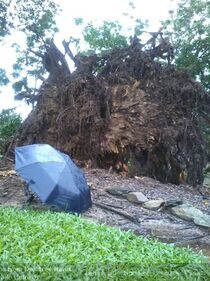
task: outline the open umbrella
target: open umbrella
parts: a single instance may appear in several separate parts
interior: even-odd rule
[[[47,203],[65,210],[68,211],[80,213],[91,207],[91,200],[90,191],[88,187],[83,173],[66,154],[60,152],[48,144],[33,144],[15,148],[15,169],[26,182],[34,193],[38,196],[43,203]]]

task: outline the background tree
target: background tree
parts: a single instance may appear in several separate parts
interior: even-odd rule
[[[175,63],[178,67],[182,67],[188,70],[192,77],[200,81],[208,92],[210,89],[210,18],[210,1],[206,0],[180,0],[177,7],[176,11],[170,11],[170,19],[169,19],[163,23],[164,26],[173,43],[175,51]],[[210,160],[210,116],[207,112],[200,115],[205,118],[200,118],[200,125],[203,135],[207,142],[209,150],[208,155]]]
[[[4,69],[0,69],[1,76],[0,83],[1,85],[5,85],[12,81],[16,96],[16,99],[24,99],[29,103],[34,101],[40,85],[40,80],[43,80],[46,70],[43,66],[43,60],[46,49],[54,35],[58,30],[55,21],[55,17],[59,10],[59,9],[54,0],[0,0],[0,24],[1,26],[0,31],[0,43],[3,44],[9,35],[13,36],[15,32],[22,36],[21,42],[19,43],[14,40],[12,46],[15,50],[17,55],[17,59],[13,66],[13,70],[12,77],[9,79]]]
[[[84,28],[82,33],[84,40],[88,45],[88,51],[90,52],[99,53],[103,53],[117,47],[124,47],[128,45],[127,39],[125,35],[123,35],[122,30],[122,25],[118,22],[117,21],[113,22],[104,21],[101,26],[96,26],[91,22],[87,24]]]
[[[103,54],[110,51],[115,48],[120,48],[127,47],[134,36],[138,36],[140,42],[140,40],[145,28],[148,27],[148,21],[143,21],[139,18],[135,18],[132,13],[135,7],[132,1],[128,1],[128,12],[122,14],[124,17],[129,20],[129,26],[125,27],[118,21],[104,21],[100,24],[92,22],[86,22],[81,18],[75,18],[75,25],[82,27],[82,38],[73,40],[76,44],[77,52],[81,52],[87,54],[95,53],[104,55]],[[81,49],[81,41],[84,41],[84,49]]]
[[[209,22],[210,14],[210,1],[206,0],[180,0],[177,7],[176,12],[170,11],[170,17],[167,21],[163,23],[172,41],[175,48],[175,62],[178,66],[183,67],[188,69],[191,74],[193,78],[197,78],[208,89],[210,89],[210,20]]]

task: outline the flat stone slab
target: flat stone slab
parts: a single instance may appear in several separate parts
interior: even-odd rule
[[[131,192],[127,194],[127,200],[134,203],[138,203],[140,204],[144,203],[148,201],[148,198],[141,192]]]
[[[172,223],[162,220],[150,220],[140,223],[148,230],[150,230],[152,236],[157,238],[164,242],[171,243],[180,243],[184,244],[195,243],[197,242],[195,241],[200,239],[204,236],[203,232],[199,229],[192,226],[189,226],[185,224]]]
[[[116,196],[120,196],[121,197],[126,198],[128,193],[132,192],[135,190],[124,188],[126,187],[121,187],[115,186],[117,187],[112,187],[105,189],[105,191],[112,195]]]
[[[156,200],[150,200],[144,203],[143,206],[144,208],[152,210],[157,210],[163,206],[165,202],[166,201],[162,199],[158,199]]]
[[[193,221],[196,225],[207,227],[209,227],[210,229],[210,216],[206,214],[205,214],[200,210],[192,206],[185,204],[184,204],[171,208],[171,212],[175,215],[181,218],[189,221]]]

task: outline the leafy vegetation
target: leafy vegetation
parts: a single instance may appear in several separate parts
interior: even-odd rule
[[[85,22],[85,19],[81,18],[74,18],[75,25],[82,28],[82,38],[72,40],[76,45],[77,53],[81,52],[85,54],[89,54],[93,53],[102,54],[106,53],[115,48],[120,48],[127,47],[132,39],[133,35],[141,36],[145,28],[148,27],[148,20],[143,21],[139,18],[135,18],[133,15],[133,10],[135,10],[135,7],[132,1],[128,1],[128,10],[122,15],[129,20],[129,26],[125,27],[123,24],[118,21],[104,21],[100,24],[93,22]],[[81,44],[84,41],[85,50],[81,50]]]
[[[121,33],[122,31],[122,26],[118,23],[120,22],[110,22],[104,21],[102,25],[98,27],[94,26],[94,24],[93,23],[89,23],[84,27],[83,34],[84,39],[87,44],[88,42],[89,48],[90,50],[97,53],[102,53],[106,51],[111,50],[116,47],[125,47],[128,45],[126,36],[125,36]]]
[[[115,48],[120,48],[127,47],[131,39],[134,34],[131,34],[130,38],[126,33],[121,23],[117,21],[103,21],[101,25],[97,25],[96,23],[91,22],[85,23],[83,19],[79,18],[75,18],[75,24],[78,26],[82,26],[83,29],[82,32],[83,39],[86,45],[86,49],[82,52],[88,54],[91,53],[103,54]],[[143,29],[147,26],[147,21],[144,22],[140,19],[134,19],[134,33],[139,36],[143,33]],[[79,44],[80,40],[75,40],[78,53],[82,51],[81,50]],[[125,15],[131,17],[129,14]],[[131,30],[130,26],[128,29]]]
[[[10,137],[16,133],[20,126],[22,121],[21,116],[15,113],[15,109],[13,108],[11,109],[5,109],[0,112],[0,155],[2,152],[2,150],[4,142]]]
[[[21,119],[20,115],[16,114],[14,108],[10,109],[5,109],[0,112],[0,137],[1,139],[5,139],[13,135],[17,130],[20,127],[22,119]]]
[[[80,217],[75,216],[65,213],[42,212],[33,210],[23,210],[1,207],[0,210],[0,221],[1,225],[0,240],[0,273],[2,280],[96,280],[178,280],[209,280],[210,277],[208,269],[207,261],[204,256],[195,254],[191,250],[185,249],[138,237],[129,232],[124,232],[119,229],[97,224],[94,222],[85,220]]]
[[[58,5],[52,0],[3,0],[5,1],[0,0],[0,24],[1,28],[0,37],[0,43],[3,44],[11,34],[14,38],[21,38],[21,43],[14,39],[12,46],[15,50],[17,55],[17,59],[13,66],[13,70],[12,77],[10,77],[10,82],[12,83],[17,99],[24,99],[29,103],[35,102],[35,98],[41,81],[46,73],[45,69],[43,66],[45,57],[44,57],[46,48],[56,32],[58,31],[55,21],[55,17],[59,10]],[[4,85],[8,84],[9,80],[4,69],[0,69],[1,76],[0,79],[0,85]]]
[[[8,84],[9,82],[9,80],[6,74],[6,73],[5,69],[0,68],[0,86],[4,86]]]
[[[168,31],[176,51],[175,62],[178,66],[187,68],[191,74],[194,78],[198,78],[204,86],[208,89],[210,88],[210,20],[209,22],[210,14],[210,2],[206,0],[180,0],[176,12],[170,11],[170,18],[164,24]]]
[[[173,44],[175,51],[175,64],[181,68],[187,69],[191,76],[202,83],[208,92],[210,88],[210,20],[209,22],[210,14],[210,2],[206,0],[179,0],[177,8],[175,11],[170,11],[170,16],[168,20],[163,23],[166,32]],[[201,120],[200,125],[204,137],[208,145],[210,154],[210,131],[209,120],[206,124],[206,119],[210,120],[210,115],[205,116],[205,120]]]

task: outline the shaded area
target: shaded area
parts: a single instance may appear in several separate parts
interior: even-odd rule
[[[75,158],[81,161],[90,161],[92,167],[97,166],[104,168],[114,167],[121,171],[126,170],[131,176],[140,175],[152,177],[163,182],[179,183],[186,182],[194,186],[203,183],[203,168],[206,163],[206,146],[201,134],[200,123],[204,122],[210,106],[210,101],[209,97],[200,84],[191,79],[185,71],[178,70],[170,63],[173,56],[172,47],[168,41],[162,38],[160,42],[150,41],[144,46],[133,40],[128,48],[115,49],[104,55],[97,55],[85,56],[80,54],[73,56],[67,42],[63,42],[66,52],[74,62],[77,68],[72,74],[68,71],[65,59],[53,43],[47,48],[48,60],[47,69],[50,73],[49,77],[41,86],[36,106],[24,123],[18,136],[17,145],[39,143],[48,143]]]

